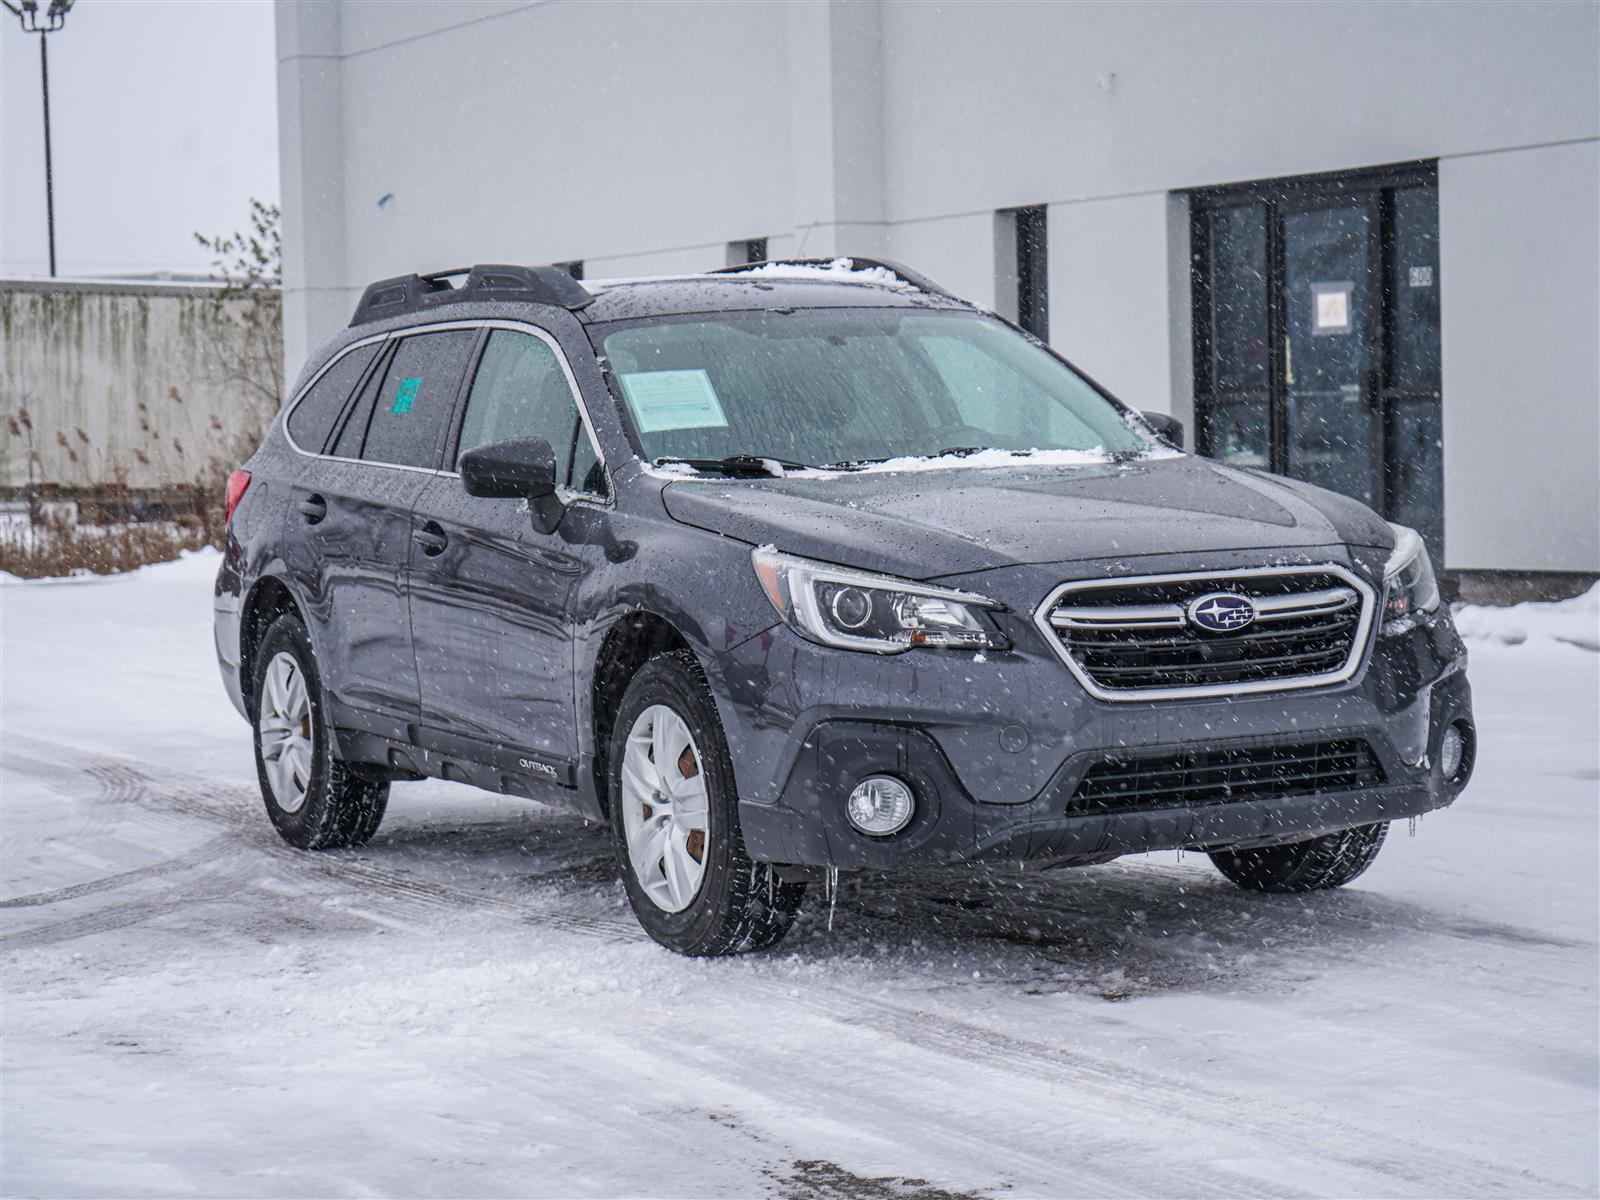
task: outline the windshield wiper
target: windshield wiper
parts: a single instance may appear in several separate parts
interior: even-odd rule
[[[964,457],[985,451],[992,448],[985,446],[958,446],[941,449],[935,457]]]
[[[715,472],[733,476],[767,476],[782,477],[785,471],[791,469],[798,470],[813,469],[810,464],[767,456],[739,453],[717,459],[662,456],[654,460],[657,465],[668,464],[683,464],[698,471]]]

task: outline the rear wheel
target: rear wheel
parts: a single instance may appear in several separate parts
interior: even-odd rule
[[[609,795],[616,847],[631,906],[644,929],[660,944],[692,957],[724,955],[773,946],[789,931],[803,897],[804,884],[780,882],[770,866],[752,861],[745,850],[737,815],[737,795],[727,744],[705,678],[692,654],[680,652],[652,658],[629,683],[619,710],[609,756]]]
[[[1388,827],[1385,822],[1352,828],[1324,836],[1286,844],[1235,850],[1220,850],[1209,853],[1214,864],[1224,876],[1243,889],[1274,893],[1300,893],[1343,886],[1358,877],[1371,865],[1383,843]]]
[[[284,614],[271,625],[259,645],[251,697],[258,777],[268,817],[284,840],[302,849],[331,849],[363,844],[377,831],[386,810],[389,784],[366,779],[333,755],[333,739],[323,715],[320,681],[308,635],[297,617]]]

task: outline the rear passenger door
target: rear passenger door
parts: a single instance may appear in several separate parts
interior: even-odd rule
[[[424,487],[435,475],[461,378],[478,333],[474,328],[457,328],[393,336],[327,435],[324,454],[295,484],[286,517],[293,527],[284,542],[300,559],[292,565],[309,594],[308,614],[336,724],[405,741],[418,716],[419,700],[406,597],[406,575],[412,551],[410,510]]]
[[[593,554],[562,536],[573,525],[572,514],[550,535],[534,529],[526,500],[469,497],[455,475],[441,475],[428,486],[414,509],[413,524],[424,545],[413,555],[411,607],[424,725],[455,740],[436,745],[530,778],[570,783],[576,750],[572,601]],[[547,439],[556,454],[558,485],[570,503],[606,504],[606,474],[581,413],[566,362],[553,337],[521,327],[490,329],[474,372],[449,460],[452,469],[463,452],[478,445],[518,436]]]

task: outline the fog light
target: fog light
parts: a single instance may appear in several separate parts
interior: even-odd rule
[[[887,836],[899,832],[910,822],[914,806],[914,796],[909,786],[894,777],[883,775],[873,775],[862,779],[851,792],[847,801],[846,812],[850,823],[861,832],[874,836]]]
[[[1442,737],[1440,749],[1440,764],[1442,778],[1448,781],[1455,779],[1462,766],[1465,748],[1465,740],[1463,731],[1459,723],[1452,723],[1446,729]]]

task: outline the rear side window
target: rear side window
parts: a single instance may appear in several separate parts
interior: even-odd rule
[[[391,359],[372,408],[361,457],[368,461],[428,468],[435,467],[440,439],[446,427],[458,386],[477,336],[477,330],[465,329],[409,336],[400,341]]]
[[[336,427],[331,454],[341,458],[359,458],[370,420],[375,398],[383,383],[393,343],[391,342],[379,362],[357,394],[346,407],[346,413]]]
[[[354,387],[379,350],[381,343],[375,343],[352,350],[335,360],[290,412],[286,429],[296,446],[309,453],[322,453],[335,423]]]
[[[587,434],[582,430],[576,402],[559,357],[549,345],[534,336],[510,330],[495,330],[489,337],[468,398],[457,448],[457,464],[463,453],[478,446],[510,438],[538,437],[549,442],[561,467],[559,481],[581,490],[604,492],[603,478]],[[569,467],[576,447],[578,462]]]

